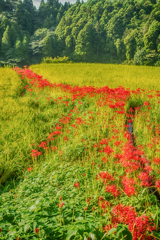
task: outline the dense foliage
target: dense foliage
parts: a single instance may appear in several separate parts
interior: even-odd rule
[[[32,0],[17,0],[1,0],[0,5],[0,64],[22,65],[40,63],[44,57],[68,56],[70,60],[80,62],[96,62],[134,64],[137,65],[160,65],[160,0],[89,0],[85,2],[77,0],[75,4],[71,4],[66,2],[63,6],[58,0],[47,0],[46,3],[42,0],[38,11],[33,5]]]

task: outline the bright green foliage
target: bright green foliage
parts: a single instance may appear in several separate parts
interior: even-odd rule
[[[11,32],[10,30],[11,34],[10,32],[11,46],[13,47],[14,46],[16,41],[19,36],[18,32],[18,28],[17,30],[18,26],[16,24],[12,24],[11,27]]]
[[[132,30],[129,35],[126,35],[128,36],[124,39],[124,43],[126,47],[126,56],[127,60],[129,60],[133,59],[135,50],[136,50],[136,45],[135,34],[135,30]]]
[[[28,57],[28,52],[29,40],[27,36],[28,35],[24,35],[23,40],[22,47],[23,45],[23,55],[26,60]]]
[[[45,57],[52,57],[53,53],[52,40],[51,36],[46,36],[43,40],[43,46],[42,50],[44,58]]]
[[[158,53],[160,41],[158,38],[160,33],[160,15],[159,0],[118,0],[114,1],[106,0],[89,0],[85,2],[78,0],[72,5],[66,1],[64,5],[56,0],[41,0],[40,6],[38,10],[33,6],[32,0],[10,0],[0,2],[3,10],[0,14],[0,43],[2,42],[2,38],[7,26],[10,26],[11,33],[9,37],[11,46],[7,51],[3,51],[2,60],[4,61],[3,57],[8,58],[15,59],[13,48],[18,37],[23,41],[24,35],[27,35],[29,40],[28,55],[28,60],[30,63],[40,63],[42,57],[48,55],[48,50],[43,45],[43,38],[47,36],[48,31],[42,39],[39,35],[35,41],[35,31],[43,31],[44,28],[51,32],[52,44],[48,40],[44,40],[52,47],[50,55],[55,56],[62,56],[66,55],[72,58],[73,61],[104,62],[109,63],[132,63],[136,53],[144,47],[147,54],[154,50]],[[156,61],[156,56],[152,58]],[[158,64],[157,61],[152,64]],[[27,47],[25,50],[27,55]],[[25,64],[21,62],[20,64]]]
[[[156,41],[159,35],[160,31],[160,23],[158,21],[154,20],[150,26],[148,32],[145,34],[144,39],[144,44],[146,49],[151,50],[157,50],[157,48]]]
[[[54,53],[53,52],[53,48],[52,46],[51,51],[49,51],[47,46],[51,46],[51,39],[54,35],[53,31],[48,30],[47,28],[42,28],[44,29],[38,29],[30,39],[29,46],[29,50],[31,55],[34,56],[37,60],[34,61],[38,62],[36,61],[41,61],[42,57],[42,47],[45,51],[45,54],[48,54],[50,52]],[[51,56],[53,55],[48,55]],[[45,42],[44,40],[45,38]],[[47,55],[43,55],[45,56]]]
[[[1,46],[1,51],[4,56],[5,54],[8,50],[9,50],[11,46],[10,37],[10,28],[8,25],[4,33],[3,34]]]
[[[134,64],[137,65],[143,65],[146,58],[146,50],[147,49],[143,48],[142,49],[137,51],[134,56]]]
[[[62,57],[57,57],[56,59],[56,56],[53,60],[51,57],[47,57],[42,59],[42,63],[68,63],[69,61],[68,57],[64,57],[66,56]]]
[[[4,32],[6,30],[7,26],[10,26],[10,22],[8,18],[3,15],[2,14],[1,20],[0,27],[3,31]]]
[[[17,39],[14,47],[15,49],[15,54],[16,58],[21,58],[23,55],[23,46],[21,41],[18,37]]]
[[[0,2],[0,13],[5,10],[5,2],[6,1],[2,0]]]
[[[66,39],[65,40],[66,46],[69,53],[72,53],[73,49],[73,39],[72,35],[68,35]]]
[[[87,57],[91,56],[93,53],[93,40],[92,36],[93,30],[92,20],[91,19],[79,33],[76,41],[75,53],[80,56],[83,61],[86,61],[87,59]]]
[[[151,50],[151,52],[150,50],[146,56],[144,63],[146,65],[152,66],[152,65],[158,61],[158,54],[155,50]]]

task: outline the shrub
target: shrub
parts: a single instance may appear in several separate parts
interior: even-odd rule
[[[65,57],[59,57],[59,55],[56,59],[56,56],[54,59],[50,57],[47,57],[42,59],[42,63],[69,63],[70,62],[71,64],[72,61],[69,61],[68,57],[63,56]]]
[[[146,50],[147,49],[143,48],[142,49],[137,51],[134,56],[134,64],[137,65],[143,65],[146,57]]]

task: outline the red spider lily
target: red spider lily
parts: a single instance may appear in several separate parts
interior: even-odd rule
[[[81,187],[80,186],[80,183],[78,182],[77,182],[73,185],[77,188]]]
[[[99,203],[100,208],[105,209],[107,206],[110,207],[110,202],[109,202],[105,200],[106,201],[100,202]]]
[[[132,223],[135,219],[137,214],[134,209],[133,207],[129,206],[124,206],[123,204],[119,204],[121,205],[118,205],[114,207],[113,207],[112,211],[113,215],[113,221],[117,223],[122,223],[127,224]]]
[[[112,193],[114,197],[118,197],[120,194],[120,193],[115,185],[110,185],[106,186],[106,192],[108,192]]]
[[[132,233],[133,239],[133,240],[137,240],[139,239],[143,240],[148,239],[152,239],[148,237],[147,236],[146,232],[147,230],[151,232],[155,230],[156,228],[155,223],[154,225],[153,221],[149,221],[149,217],[147,216],[142,215],[142,216],[136,218],[134,222],[129,224],[128,227],[129,231]]]
[[[107,232],[111,229],[113,228],[117,228],[117,224],[118,226],[117,222],[116,224],[107,225],[104,227],[103,228],[105,232]]]
[[[148,102],[144,102],[145,107],[146,106],[151,104]]]
[[[104,199],[103,195],[102,197],[101,195],[99,198],[99,201],[103,201]]]
[[[157,181],[156,182],[156,189],[157,187],[159,191],[160,189],[160,180],[159,180]]]
[[[152,167],[151,166],[147,166],[147,164],[144,168],[144,170],[148,172],[148,173],[152,172]]]
[[[102,160],[104,164],[108,162],[110,160],[106,159],[106,157],[103,157]]]
[[[135,184],[135,183],[134,179],[130,178],[128,178],[125,176],[124,175],[122,182],[120,183],[122,183],[124,187],[124,191],[127,195],[127,196],[131,197],[130,196],[135,194],[135,189],[133,185]]]
[[[61,209],[63,207],[64,203],[64,202],[58,204],[57,202],[57,204]]]
[[[153,161],[153,163],[154,163],[158,166],[160,163],[160,158],[155,157]]]
[[[35,232],[37,235],[40,229],[39,228],[35,228]]]
[[[104,150],[105,153],[109,155],[110,154],[115,151],[113,150],[108,146],[106,146]]]
[[[87,207],[85,207],[84,210],[87,211]]]
[[[42,143],[38,146],[41,147],[43,147],[48,143],[44,142],[40,142]]]
[[[0,228],[0,234],[2,232],[2,228]]]
[[[138,177],[141,181],[142,179],[141,186],[149,186],[147,187],[151,186],[151,183],[149,183],[150,179],[147,173],[143,172],[141,174],[140,173]]]
[[[28,168],[29,173],[33,168],[31,167],[32,168]]]
[[[102,179],[105,184],[107,184],[108,179],[110,181],[115,181],[114,177],[112,175],[107,172],[100,172],[99,175],[101,179]]]

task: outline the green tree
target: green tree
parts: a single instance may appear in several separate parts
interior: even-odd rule
[[[5,10],[5,2],[6,1],[2,0],[0,2],[0,13]]]
[[[71,34],[71,30],[72,30],[70,26],[68,26],[65,28],[64,35],[66,37]]]
[[[16,28],[18,28],[17,24],[12,24],[11,27],[11,32],[10,30],[11,34],[10,32],[11,46],[13,47],[14,46],[17,39],[19,35],[18,33],[18,29]]]
[[[7,26],[10,26],[11,24],[9,20],[6,16],[3,16],[3,17],[0,24],[0,27],[4,33],[5,29],[6,31]]]
[[[21,27],[25,24],[24,21],[25,23],[24,15],[25,9],[24,11],[22,0],[18,0],[17,3],[16,9],[15,10],[15,14],[14,14],[17,19],[17,22],[21,30],[23,28]]]
[[[137,46],[135,38],[135,33],[136,29],[134,30],[132,30],[129,35],[126,35],[128,36],[124,39],[124,43],[126,48],[126,59],[129,60],[133,59],[134,57],[134,56]]]
[[[61,18],[61,15],[59,11],[56,17],[56,27],[59,23]]]
[[[75,41],[76,41],[79,31],[79,27],[76,26],[72,28],[72,32],[71,33]]]
[[[137,65],[143,65],[146,58],[146,50],[147,49],[143,48],[142,49],[137,51],[134,56],[134,64]]]
[[[52,57],[53,56],[53,52],[52,41],[51,37],[49,35],[47,36],[43,39],[43,44],[42,53],[43,57]]]
[[[23,55],[23,46],[21,41],[20,38],[17,38],[14,48],[15,50],[15,57],[17,58],[21,58]]]
[[[156,42],[158,38],[160,31],[160,23],[158,21],[154,20],[150,26],[148,31],[144,36],[144,43],[145,47],[149,53],[150,50],[156,50],[157,52],[157,47]]]
[[[23,38],[22,47],[23,45],[23,56],[27,61],[29,57],[28,54],[29,40],[28,36],[25,34]]]
[[[11,46],[10,39],[10,28],[8,25],[4,33],[3,34],[1,46],[1,51],[4,56],[7,50],[8,51],[9,50]]]
[[[150,66],[151,66],[157,62],[158,60],[158,54],[155,50],[151,50],[150,53],[149,51],[145,58],[144,64]]]
[[[117,56],[118,56],[120,60],[125,60],[125,48],[124,43],[122,39],[118,38],[114,44],[115,44],[117,51]]]
[[[91,19],[79,33],[76,41],[75,53],[81,58],[82,58],[82,60],[86,61],[90,56],[90,59],[93,53],[93,43],[92,36],[93,28],[92,21]]]
[[[68,35],[65,40],[66,45],[66,49],[69,54],[71,54],[74,49],[72,48],[74,48],[73,43],[73,39],[72,35]]]

